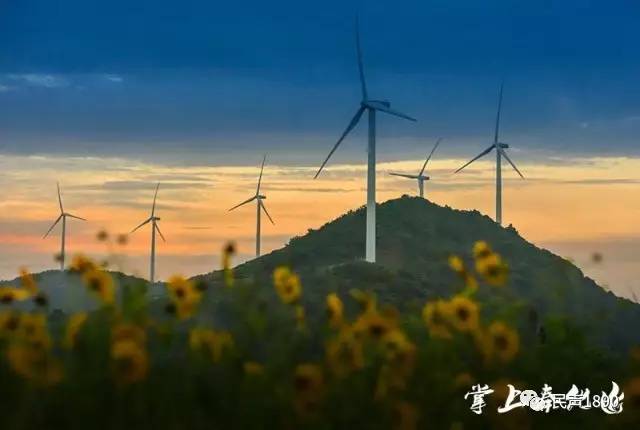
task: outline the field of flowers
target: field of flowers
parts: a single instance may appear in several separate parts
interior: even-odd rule
[[[450,296],[427,302],[418,312],[400,312],[363,288],[328,294],[323,303],[305,304],[303,283],[292,267],[276,267],[270,285],[233,277],[232,262],[234,247],[230,244],[224,251],[222,284],[211,285],[174,276],[167,283],[165,297],[150,301],[146,282],[119,285],[103,265],[77,255],[69,268],[100,305],[95,311],[68,315],[48,309],[48,301],[29,272],[23,270],[20,287],[0,287],[0,429],[77,429],[297,428],[450,429],[491,428],[632,428],[640,422],[640,349],[636,348],[621,358],[590,346],[581,329],[559,316],[542,322],[516,305],[484,313],[489,304],[480,300],[509,288],[509,264],[485,242],[476,242],[469,260],[453,255],[448,263],[459,278],[459,285],[452,285]],[[612,381],[617,381],[625,393],[623,413],[611,417],[598,410],[554,411],[547,414],[520,408],[504,415],[495,412],[506,400],[508,383],[538,391],[546,383],[565,393],[572,384],[598,391],[610,391]],[[464,395],[476,384],[487,384],[494,389],[481,416],[470,412],[471,400]]]

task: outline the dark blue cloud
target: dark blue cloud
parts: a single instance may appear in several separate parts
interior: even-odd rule
[[[389,156],[420,155],[425,144],[439,134],[450,138],[444,154],[473,151],[491,136],[497,86],[502,76],[507,76],[504,139],[533,150],[581,153],[638,153],[635,138],[640,130],[640,49],[638,45],[640,6],[635,0],[595,1],[582,0],[521,2],[506,0],[487,2],[447,0],[345,3],[345,2],[257,1],[243,2],[116,0],[106,2],[26,0],[0,4],[0,150],[27,153],[115,154],[193,158],[202,152],[247,152],[269,150],[289,154],[291,162],[313,162],[340,132],[358,101],[354,53],[353,26],[356,10],[361,18],[367,73],[372,94],[391,99],[394,105],[420,118],[416,126],[387,118],[381,121],[380,139],[394,139],[393,146],[380,149]],[[343,159],[359,158],[363,144],[355,138],[345,144]],[[297,151],[309,157],[291,155]]]

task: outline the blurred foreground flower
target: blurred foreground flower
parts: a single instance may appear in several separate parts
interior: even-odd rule
[[[288,304],[293,304],[297,302],[301,296],[302,288],[300,280],[297,274],[293,273],[287,266],[280,266],[275,269],[273,273],[273,278],[275,289],[283,303]]]

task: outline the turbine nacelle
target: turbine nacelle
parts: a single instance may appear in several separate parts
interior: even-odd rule
[[[509,145],[505,143],[498,143],[497,146],[503,149],[508,149],[509,147]]]
[[[361,102],[361,106],[368,107],[368,108],[379,109],[380,107],[389,108],[390,108],[391,104],[390,101],[386,100],[363,100],[365,101]]]
[[[260,195],[260,194],[256,196],[258,199],[263,200],[267,198],[266,195]]]

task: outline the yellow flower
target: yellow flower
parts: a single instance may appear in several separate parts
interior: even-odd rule
[[[295,370],[293,382],[295,394],[293,402],[296,412],[303,417],[311,415],[317,412],[319,405],[324,393],[324,379],[322,370],[318,365],[308,363],[298,365]]]
[[[262,375],[264,372],[264,366],[259,363],[252,361],[248,361],[243,363],[243,369],[245,374],[248,375]]]
[[[393,360],[400,354],[413,348],[413,345],[406,336],[405,333],[398,329],[394,329],[385,334],[382,340],[382,345],[384,353],[388,360]]]
[[[459,256],[453,255],[448,258],[449,265],[452,270],[457,273],[461,273],[465,271],[465,267],[463,262],[461,258]]]
[[[79,254],[73,257],[69,270],[73,272],[84,273],[88,271],[93,271],[98,269],[98,266],[90,259],[83,255]]]
[[[362,344],[357,338],[353,330],[347,326],[343,326],[336,336],[335,336],[326,343],[325,353],[327,364],[335,376],[342,377],[353,371],[364,368],[364,357]]]
[[[488,284],[496,286],[502,286],[506,283],[508,274],[508,266],[498,254],[492,253],[492,254],[480,260],[476,260],[476,270],[485,280]]]
[[[291,272],[289,268],[284,266],[280,266],[274,270],[273,279],[275,288],[282,302],[286,304],[294,304],[299,300],[302,289],[301,283],[299,277],[295,273]]]
[[[0,287],[0,304],[10,304],[16,301],[23,301],[31,297],[31,293],[27,290],[22,288],[8,287]]]
[[[467,270],[462,259],[458,256],[453,255],[449,257],[449,265],[452,270],[458,274],[458,275],[463,281],[467,290],[471,292],[477,290],[478,285],[476,280]]]
[[[75,345],[77,336],[82,327],[88,318],[88,314],[85,312],[80,312],[74,314],[70,316],[67,322],[63,344],[67,348],[73,348]]]
[[[202,328],[195,328],[191,330],[189,337],[189,344],[191,349],[195,351],[204,351],[214,363],[219,363],[225,352],[233,348],[234,344],[232,334],[226,331],[217,331],[212,329]]]
[[[447,324],[448,318],[450,311],[448,304],[442,300],[437,300],[432,302],[427,302],[423,309],[422,316],[431,336],[435,338],[439,338],[448,339],[452,337],[450,330]]]
[[[395,430],[413,430],[418,428],[417,424],[418,424],[420,414],[415,405],[405,401],[398,401],[393,408],[392,421],[392,428]]]
[[[82,278],[85,285],[97,298],[105,304],[111,304],[114,302],[115,294],[115,289],[112,277],[106,272],[96,268],[84,270],[83,273]]]
[[[38,293],[38,289],[37,284],[31,273],[27,272],[26,268],[20,268],[20,275],[21,283],[22,287],[30,293],[30,295],[35,295]]]
[[[490,247],[486,241],[478,241],[474,243],[473,248],[473,255],[475,259],[482,259],[487,257],[491,255],[492,251]]]
[[[147,338],[145,330],[141,327],[137,325],[129,323],[121,323],[116,325],[112,328],[111,339],[112,343],[115,343],[125,341],[131,341],[143,347],[146,343]]]
[[[114,376],[118,384],[126,385],[141,381],[145,378],[148,372],[148,355],[145,349],[138,343],[133,340],[123,340],[112,343],[111,349],[111,357],[113,365]]]
[[[326,298],[326,306],[329,324],[332,328],[337,328],[341,326],[343,321],[343,304],[338,295],[334,293],[330,293]]]
[[[488,358],[495,358],[504,363],[511,361],[517,354],[519,350],[519,337],[517,332],[502,322],[497,321],[492,323],[487,329],[486,333],[482,334],[482,340],[485,356]]]
[[[63,369],[62,365],[58,360],[51,356],[47,350],[27,344],[21,343],[12,343],[8,346],[6,354],[8,362],[13,371],[20,376],[38,384],[46,386],[54,385],[60,382],[63,377]]]
[[[365,335],[374,340],[381,340],[390,330],[394,329],[396,325],[396,321],[385,317],[376,311],[369,311],[371,312],[366,312],[359,316],[353,325],[356,335]]]
[[[479,325],[479,314],[478,305],[471,300],[463,296],[457,295],[449,303],[449,322],[458,330],[464,332],[468,332],[476,330]]]
[[[20,317],[18,313],[14,311],[2,311],[0,314],[0,338],[14,336],[18,330],[20,322]]]
[[[377,304],[377,300],[375,294],[368,292],[364,292],[358,289],[352,289],[348,292],[359,304],[363,312],[371,312],[376,310]]]
[[[202,297],[202,292],[197,288],[193,282],[179,275],[174,275],[168,280],[167,287],[171,300],[173,301],[178,318],[183,319],[187,318],[193,315],[197,310]]]
[[[28,313],[21,315],[17,333],[16,333],[19,338],[33,346],[44,349],[49,349],[51,346],[51,338],[47,328],[47,324],[46,315],[39,313]]]

